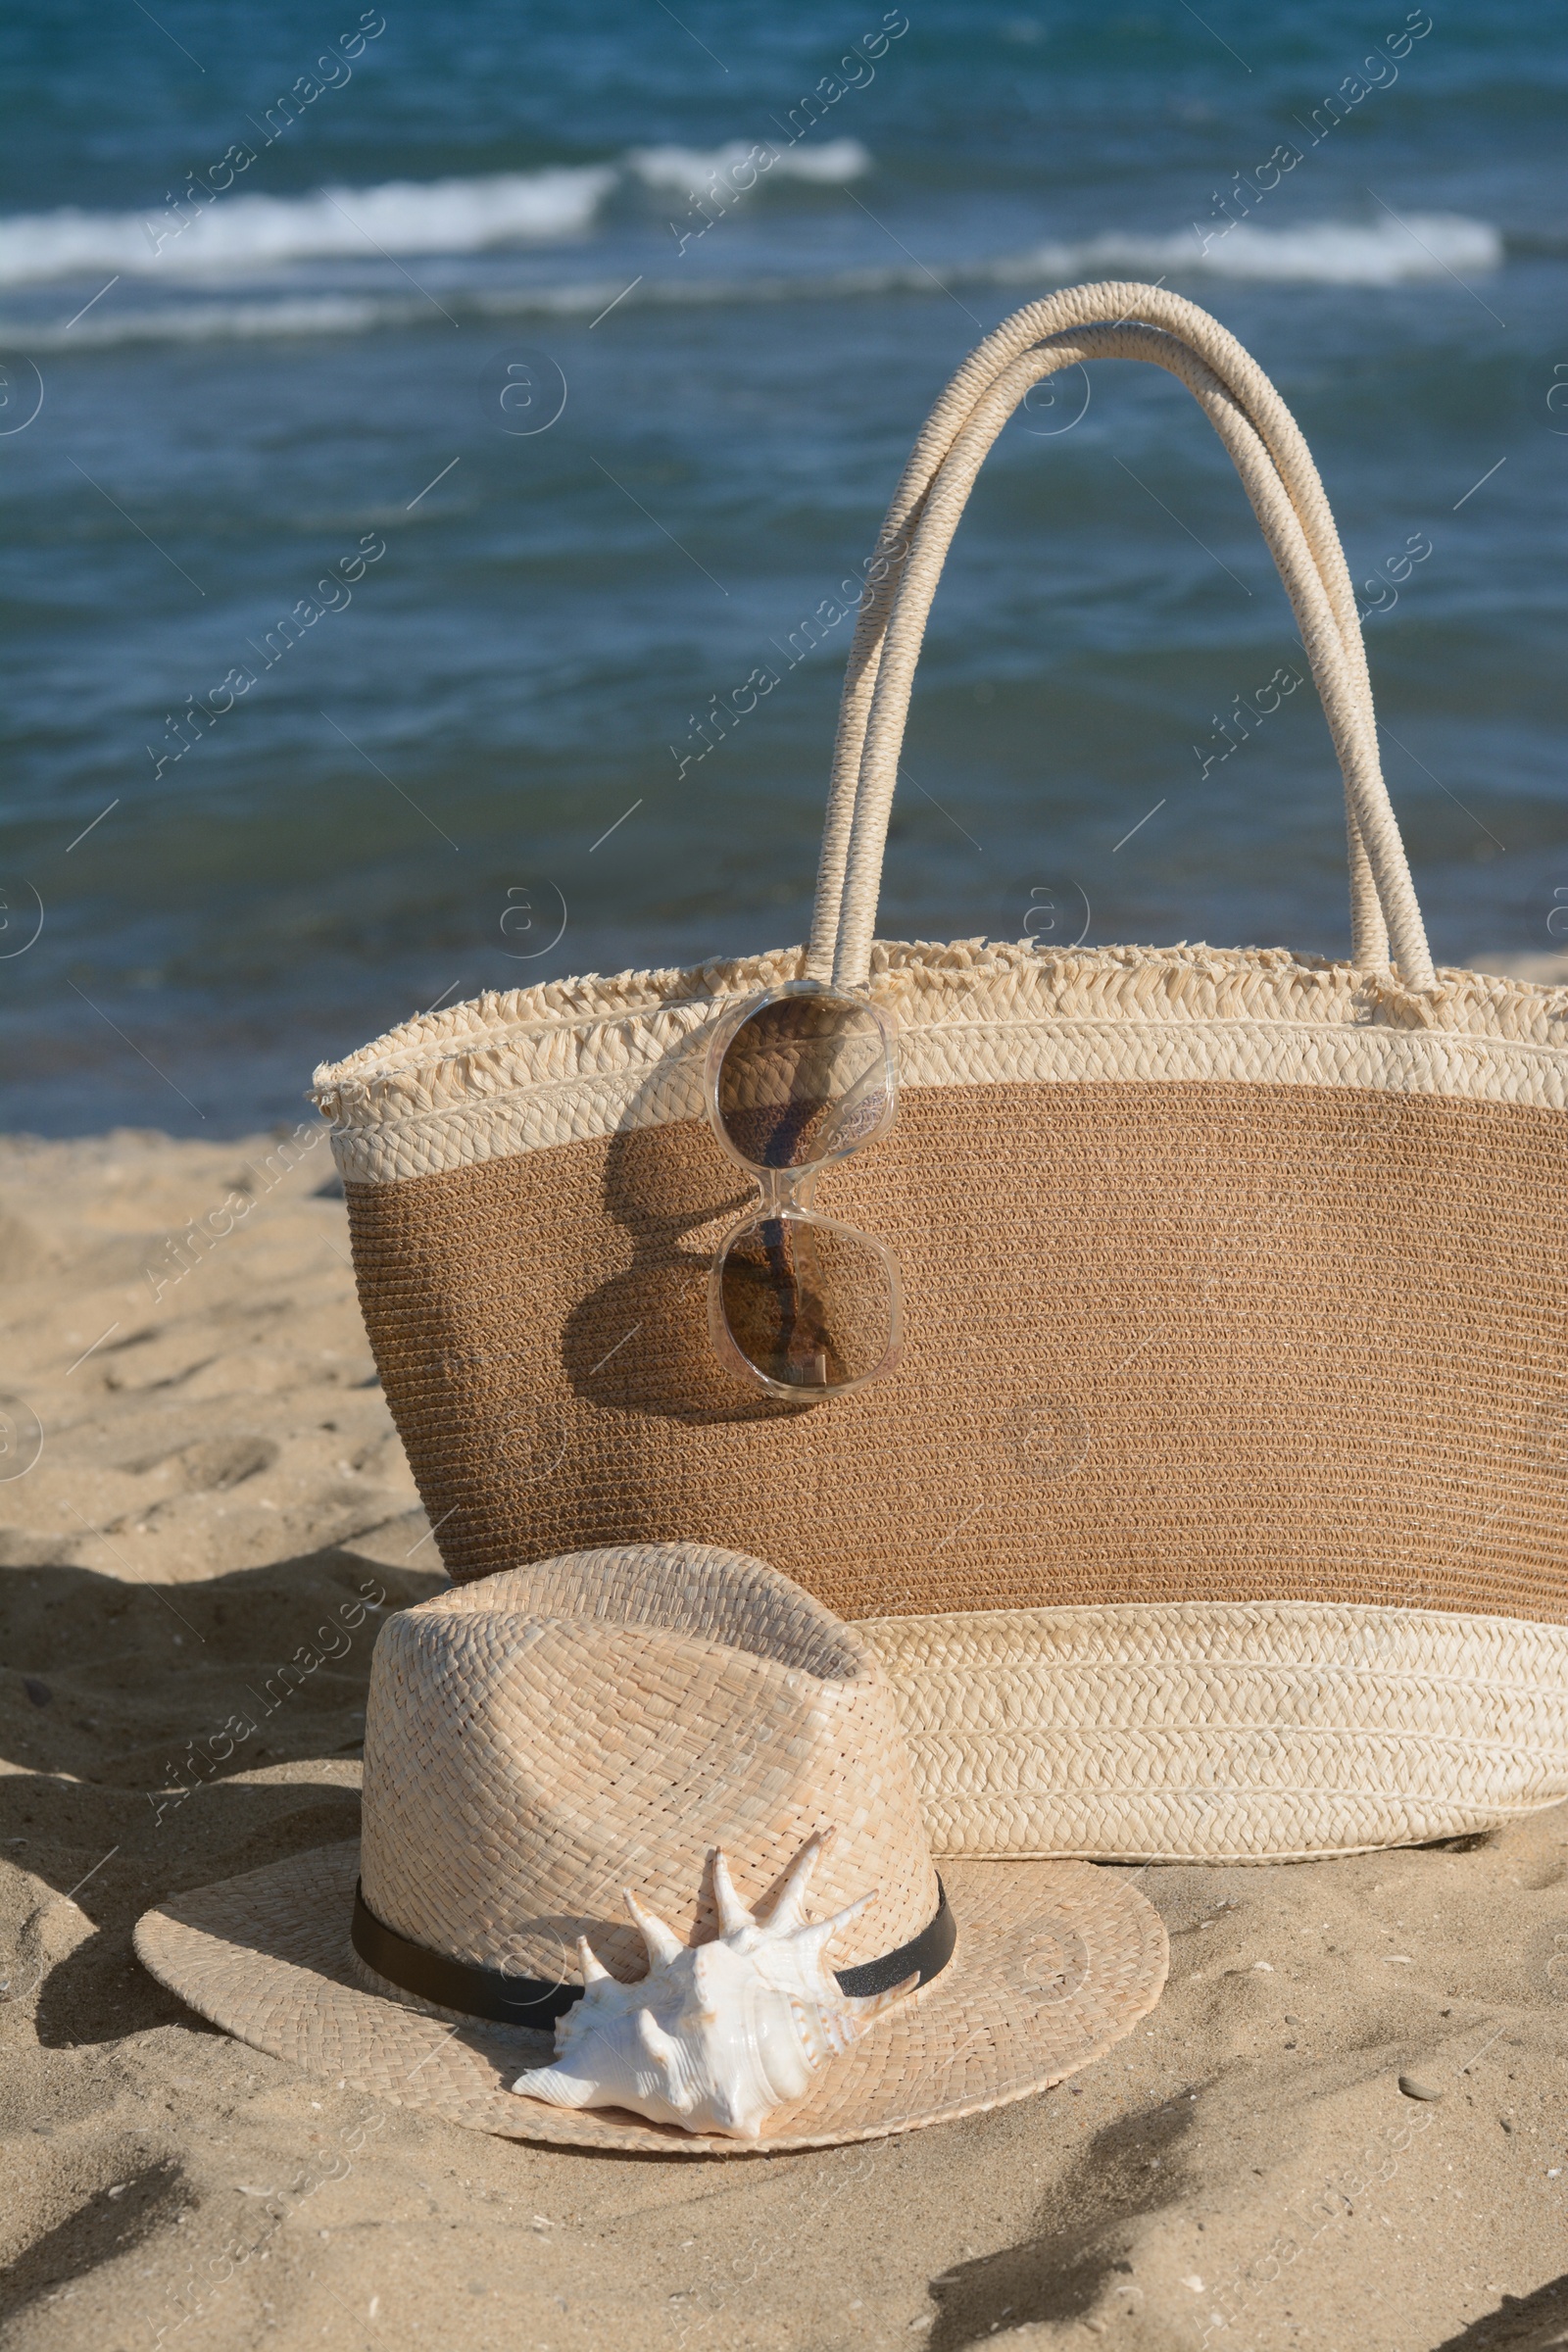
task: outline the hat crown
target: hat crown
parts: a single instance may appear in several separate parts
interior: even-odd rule
[[[583,1552],[490,1576],[399,1613],[383,1627],[374,1651],[367,1717],[362,1878],[366,1903],[394,1932],[446,1956],[549,1984],[580,1982],[579,1936],[623,1982],[642,1977],[647,1958],[621,1899],[628,1886],[689,1945],[718,1936],[707,1858],[722,1847],[743,1902],[765,1905],[808,1838],[834,1828],[812,1888],[818,1917],[872,1897],[834,1945],[837,1969],[879,1957],[920,1934],[935,1913],[940,1894],[891,1690],[853,1631],[764,1562],[696,1544],[649,1544]]]

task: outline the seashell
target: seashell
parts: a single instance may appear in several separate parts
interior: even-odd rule
[[[808,1839],[764,1918],[756,1917],[738,1898],[722,1852],[712,1855],[712,1886],[721,1934],[707,1943],[684,1947],[664,1922],[645,1911],[628,1888],[623,1898],[649,1952],[647,1975],[629,1985],[613,1979],[580,1937],[584,1994],[556,2024],[556,2062],[521,2074],[513,2090],[564,2108],[615,2107],[691,2131],[756,2140],[771,2111],[804,2095],[824,2062],[853,2045],[875,2017],[906,1994],[916,1980],[868,1999],[847,1997],[824,1963],[827,1945],[873,1898],[868,1894],[824,1922],[808,1924],[804,1908],[807,1886],[828,1832]]]

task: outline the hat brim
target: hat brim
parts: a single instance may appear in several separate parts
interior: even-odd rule
[[[317,1850],[172,1899],[139,1921],[134,1946],[147,1969],[194,2010],[252,2046],[378,2098],[434,2111],[453,2123],[514,2138],[678,2156],[785,2152],[878,2137],[988,2110],[1043,2090],[1095,2061],[1156,2005],[1165,1978],[1169,1948],[1160,1916],[1137,1888],[1107,1871],[1078,1860],[947,1863],[943,1876],[958,1927],[956,1955],[938,1978],[880,2016],[852,2049],[828,2063],[804,2100],[775,2114],[758,2141],[687,2132],[617,2110],[561,2110],[511,2091],[515,2075],[552,2055],[550,2036],[477,2021],[460,2026],[372,1988],[348,1934],[361,1849],[357,1840]]]

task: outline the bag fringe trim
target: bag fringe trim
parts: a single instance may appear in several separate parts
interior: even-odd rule
[[[878,943],[872,988],[900,1018],[906,1084],[1222,1078],[1480,1097],[1559,1109],[1568,1102],[1568,989],[1446,969],[1435,994],[1413,996],[1393,977],[1275,950],[1108,948],[1058,955],[973,941],[949,945]],[[318,1069],[313,1099],[333,1125],[337,1163],[350,1181],[383,1183],[602,1134],[702,1115],[699,1044],[714,1019],[737,1001],[800,973],[804,949],[679,969],[550,982],[416,1017],[341,1062]]]

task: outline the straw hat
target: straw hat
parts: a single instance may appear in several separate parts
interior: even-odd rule
[[[1168,1959],[1160,1918],[1133,1886],[1082,1861],[953,1863],[937,1878],[889,1688],[853,1629],[761,1561],[698,1545],[652,1544],[571,1554],[450,1591],[391,1618],[376,1641],[368,1704],[362,1841],[320,1849],[168,1901],[138,1923],[137,1954],[189,2006],[256,2047],[376,2095],[505,2136],[677,2154],[797,2149],[881,2135],[994,2107],[1045,2088],[1097,2058],[1156,2003]]]

